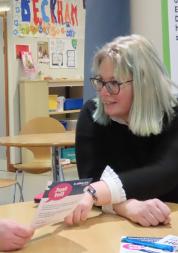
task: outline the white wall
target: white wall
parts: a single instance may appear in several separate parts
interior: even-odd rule
[[[131,8],[131,32],[134,33],[140,34],[144,36],[148,39],[152,41],[156,48],[162,60],[163,56],[162,49],[163,49],[162,44],[162,37],[161,6],[161,0],[130,0]]]

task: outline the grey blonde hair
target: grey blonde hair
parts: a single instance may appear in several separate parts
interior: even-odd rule
[[[134,134],[142,136],[148,136],[151,134],[157,134],[161,133],[163,126],[163,119],[166,114],[168,122],[171,122],[174,116],[174,111],[173,107],[177,106],[177,101],[175,97],[171,92],[171,87],[173,84],[168,75],[152,44],[142,36],[138,35],[129,35],[131,36],[118,37],[111,42],[105,45],[94,55],[93,68],[94,75],[99,75],[99,70],[101,62],[107,57],[110,57],[113,63],[114,69],[114,77],[120,81],[125,80],[131,76],[133,80],[133,100],[129,115],[129,119],[128,126]],[[96,109],[93,115],[94,120],[100,124],[107,125],[110,120],[109,116],[105,114],[102,102],[98,96],[95,100],[96,104]]]

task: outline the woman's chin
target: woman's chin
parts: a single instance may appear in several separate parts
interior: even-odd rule
[[[106,110],[105,108],[105,113],[110,117],[114,117],[116,114],[111,110]]]
[[[105,108],[105,114],[109,116],[110,118],[114,118],[123,119],[127,118],[125,114],[120,112],[117,112],[113,110],[106,110]]]

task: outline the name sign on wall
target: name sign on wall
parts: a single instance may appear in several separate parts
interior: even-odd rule
[[[80,26],[79,21],[79,12],[83,11],[79,5],[80,0],[13,0],[13,34],[16,36],[23,36],[40,37],[44,36],[66,38],[72,38],[78,36],[78,27]]]

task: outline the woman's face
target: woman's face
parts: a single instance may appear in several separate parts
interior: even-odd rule
[[[103,87],[99,93],[99,95],[104,106],[105,113],[111,117],[125,120],[127,123],[130,109],[132,104],[133,98],[133,91],[132,82],[127,82],[129,83],[123,83],[120,87],[120,92],[116,95],[111,95],[107,90],[105,86],[103,86]],[[112,61],[109,57],[106,57],[101,63],[99,69],[99,75],[103,81],[108,81],[115,80],[114,75],[114,67]],[[130,80],[132,77],[128,78],[130,79],[118,80],[121,82]]]

